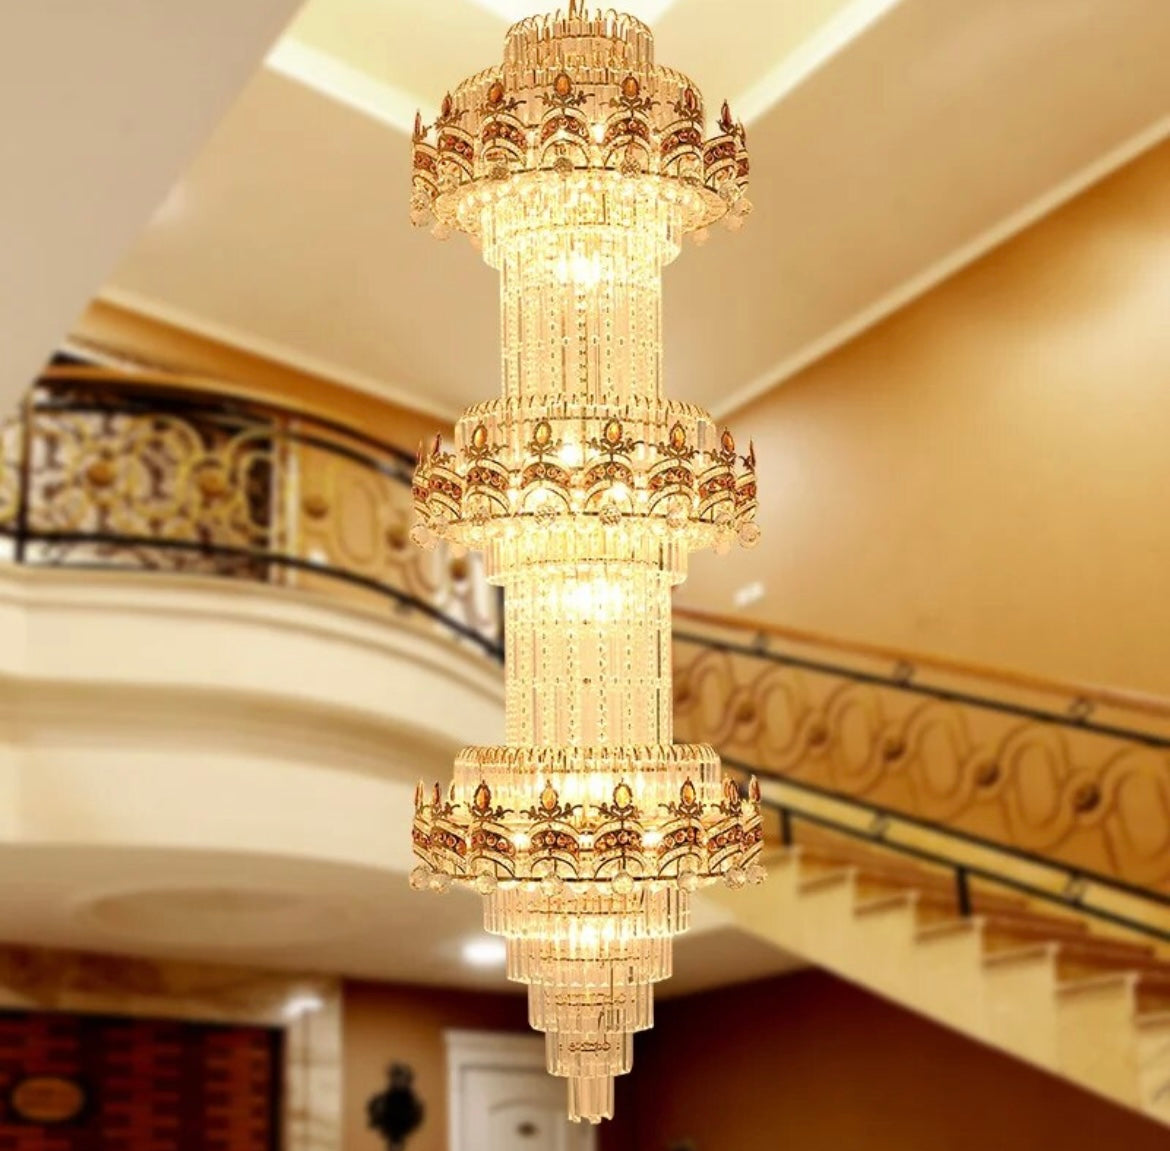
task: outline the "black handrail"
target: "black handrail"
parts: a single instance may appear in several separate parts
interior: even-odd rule
[[[781,841],[786,847],[795,844],[795,825],[800,821],[864,842],[868,846],[891,851],[953,872],[957,906],[963,918],[972,915],[970,879],[978,879],[1059,906],[1170,944],[1170,932],[1088,901],[1089,885],[1161,908],[1170,909],[1170,896],[1085,869],[1071,867],[1045,857],[847,795],[724,757],[725,766],[856,811],[866,818],[867,826],[855,826],[814,811],[765,796],[761,806],[778,814],[781,825]],[[1045,871],[1064,882],[1061,891],[1051,891],[1006,873],[888,837],[891,827],[898,823],[925,830],[944,838]]]
[[[723,763],[732,769],[755,776],[762,780],[770,780],[817,797],[851,806],[867,814],[873,820],[893,821],[924,830],[945,835],[949,838],[982,850],[992,851],[1003,856],[1086,880],[1132,897],[1143,899],[1170,908],[1170,894],[1160,892],[1087,868],[1071,866],[1034,852],[986,838],[949,825],[942,825],[894,808],[764,769],[724,756]]]

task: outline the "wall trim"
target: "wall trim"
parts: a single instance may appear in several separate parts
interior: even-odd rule
[[[287,35],[276,44],[264,61],[265,68],[358,112],[406,136],[412,135],[416,110],[427,103],[416,94],[381,80],[351,65],[340,57]]]
[[[886,15],[902,4],[904,0],[852,0],[817,28],[760,79],[735,98],[731,106],[747,126],[760,119]]]
[[[837,326],[733,392],[712,411],[719,421],[745,407],[896,313],[1009,240],[1013,238],[1170,137],[1170,115],[1167,115],[973,239],[906,281]]]
[[[304,353],[282,342],[249,333],[232,325],[208,319],[193,312],[156,301],[142,294],[113,286],[105,286],[98,293],[97,299],[121,309],[301,372],[393,403],[421,415],[429,416],[445,423],[453,423],[463,412],[458,406],[443,404],[422,390],[414,391],[407,387],[343,367],[331,361]]]

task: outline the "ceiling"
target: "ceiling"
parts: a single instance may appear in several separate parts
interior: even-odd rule
[[[4,109],[0,156],[0,402],[6,410],[21,395],[219,120],[296,7],[297,0],[203,0],[199,3],[145,3],[141,0],[105,0],[101,3],[38,2],[4,4],[0,54],[0,101]]]
[[[724,412],[778,383],[1170,132],[1170,6],[1163,0],[744,0],[632,0],[631,7],[657,16],[659,57],[691,73],[711,98],[726,92],[750,124],[755,212],[746,231],[689,251],[667,274],[667,360],[671,391]],[[504,0],[310,0],[104,289],[115,302],[446,417],[494,390],[498,363],[495,278],[464,241],[440,244],[407,224],[408,139],[403,129],[418,104],[430,115],[444,91],[464,74],[499,59],[506,22],[522,5]]]
[[[401,871],[340,865],[307,858],[148,848],[103,849],[48,845],[34,849],[0,847],[0,941],[62,949],[128,954],[306,972],[323,972],[364,979],[522,993],[505,979],[502,963],[482,968],[469,965],[462,956],[466,943],[483,939],[481,898],[459,890],[444,896],[411,892]],[[658,990],[661,997],[673,997],[779,974],[804,965],[800,960],[737,928],[724,909],[698,898],[691,931],[676,941],[675,975]],[[406,820],[387,825],[386,836],[409,842]]]

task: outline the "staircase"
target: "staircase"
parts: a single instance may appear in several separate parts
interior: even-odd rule
[[[881,655],[832,663],[823,646],[719,625],[714,633],[692,616],[675,655],[686,739],[707,731],[731,769],[758,775],[765,809],[771,812],[768,884],[743,891],[711,893],[747,931],[921,1015],[1170,1126],[1170,896],[1167,892],[1166,808],[1155,799],[1170,782],[1164,712],[1151,700],[1127,709],[1127,699],[1034,683],[962,684],[955,668],[929,677],[900,658],[892,672],[880,669]],[[1039,745],[1049,750],[1048,761],[1012,752]],[[1124,801],[1126,787],[1147,797],[1145,806]],[[951,733],[946,744],[923,735],[932,729]],[[1031,794],[1031,812],[1017,798]]]
[[[982,891],[974,892],[972,914],[962,915],[944,881],[926,870],[888,865],[845,848],[822,844],[774,849],[770,856],[768,884],[748,891],[717,895],[746,930],[930,1019],[1170,1125],[1170,960],[1157,954],[1155,947],[1095,933],[1081,917],[1040,912],[1025,899]]]

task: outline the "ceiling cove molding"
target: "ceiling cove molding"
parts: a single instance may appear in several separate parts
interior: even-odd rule
[[[901,4],[904,0],[853,0],[829,19],[758,81],[734,99],[732,105],[738,117],[748,126],[758,120],[872,26]]]
[[[321,358],[308,355],[281,342],[254,335],[230,325],[207,319],[185,310],[160,303],[138,293],[114,287],[106,287],[98,295],[99,300],[144,317],[236,349],[390,402],[446,423],[453,423],[462,413],[462,408],[442,404],[424,393],[349,369]]]
[[[1167,115],[974,239],[892,290],[847,320],[732,393],[712,410],[716,419],[724,419],[781,385],[808,367],[831,354],[964,269],[1000,245],[1008,241],[1170,137],[1170,115]]]
[[[412,135],[416,111],[427,105],[427,101],[415,94],[377,79],[332,54],[306,44],[290,36],[286,36],[278,42],[265,59],[265,66],[268,70],[293,80],[406,136]]]
[[[479,7],[497,16],[511,24],[519,21],[542,9],[531,0],[471,0]],[[647,23],[653,23],[677,3],[677,0],[628,0],[617,6],[619,10],[628,12]],[[562,0],[556,7],[562,11],[567,10],[567,0]],[[545,4],[545,10],[552,10],[554,4]],[[609,7],[609,3],[602,3],[601,8]]]

